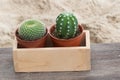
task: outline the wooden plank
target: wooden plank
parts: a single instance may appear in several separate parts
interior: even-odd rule
[[[120,43],[111,43],[109,44],[92,44],[91,46],[92,62],[92,69],[91,71],[83,72],[75,72],[77,71],[73,72],[74,71],[68,72],[48,72],[32,73],[16,73],[14,72],[12,56],[12,48],[0,48],[0,80],[49,80],[47,79],[52,80],[120,80]]]
[[[14,55],[14,61],[15,71],[18,72],[33,72],[50,71],[80,71],[89,70],[91,69],[90,56],[90,43],[89,39],[90,39],[89,35],[89,31],[85,31],[86,39],[85,37],[86,43],[86,45],[85,46],[75,47],[57,47],[41,48],[22,48],[24,49],[20,48],[14,48],[13,57]]]
[[[90,53],[88,48],[88,50],[86,49],[72,48],[68,48],[70,49],[55,49],[54,51],[50,49],[46,50],[47,49],[43,50],[44,49],[40,50],[39,49],[33,50],[35,49],[31,50],[27,51],[28,50],[20,50],[19,52],[19,50],[13,55],[17,56],[14,58],[17,58],[15,63],[16,63],[17,71],[18,72],[32,72],[49,71],[72,71],[89,70],[90,68]]]

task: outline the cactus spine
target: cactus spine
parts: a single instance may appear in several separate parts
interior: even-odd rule
[[[78,26],[78,22],[76,17],[71,13],[67,12],[64,12],[60,14],[56,19],[56,26],[55,33],[56,37],[63,39],[68,39],[74,37],[75,37],[75,36],[77,32]]]
[[[21,39],[29,41],[32,41],[40,38],[44,36],[46,32],[46,28],[45,28],[43,23],[36,20],[29,19],[31,20],[27,20],[23,22],[20,26],[18,30],[18,33]]]

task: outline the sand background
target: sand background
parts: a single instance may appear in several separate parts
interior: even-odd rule
[[[20,24],[20,22],[26,19],[31,19],[31,18],[40,20],[45,23],[46,27],[50,27],[51,25],[55,24],[55,20],[58,15],[62,12],[65,11],[69,11],[74,13],[77,17],[80,24],[84,25],[84,28],[88,30],[90,30],[91,36],[91,43],[107,43],[120,42],[120,0],[0,0],[0,47],[11,47],[13,42],[14,37],[14,33],[17,27],[19,27],[16,25]]]

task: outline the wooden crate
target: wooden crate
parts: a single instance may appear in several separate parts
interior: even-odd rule
[[[15,45],[13,49],[13,57],[15,72],[39,72],[56,71],[83,71],[90,70],[91,68],[90,51],[90,42],[89,31],[85,30],[85,34],[84,38],[83,43],[81,46],[75,47],[52,47],[48,46],[50,47],[40,48],[17,48],[17,44],[16,42],[14,43]],[[50,44],[51,42],[49,41],[48,43]]]

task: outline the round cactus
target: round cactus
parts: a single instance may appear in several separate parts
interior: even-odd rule
[[[44,36],[46,32],[46,28],[45,28],[43,23],[39,22],[40,21],[29,19],[31,20],[27,20],[23,22],[20,26],[18,30],[18,33],[21,39],[29,41],[32,41],[40,38]]]
[[[76,17],[71,13],[67,12],[64,12],[62,13],[57,17],[56,22],[56,26],[55,33],[56,37],[63,39],[68,39],[74,37],[75,37],[75,36],[77,32],[78,26],[78,22]]]

